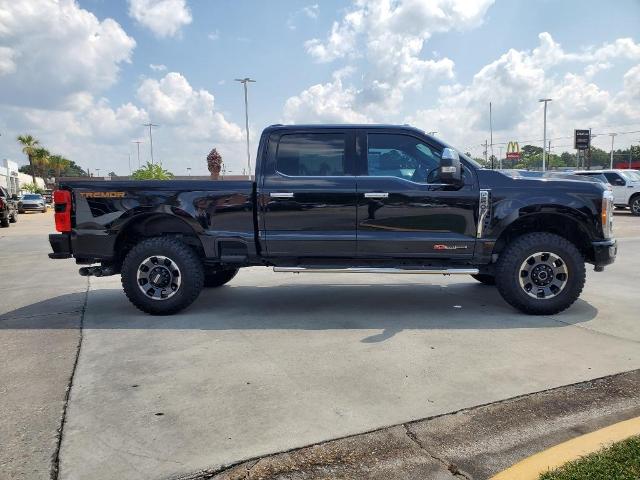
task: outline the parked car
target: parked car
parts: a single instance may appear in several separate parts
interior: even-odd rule
[[[612,193],[599,182],[553,175],[524,177],[516,172],[488,170],[439,139],[409,126],[291,126],[275,125],[264,129],[258,146],[255,181],[170,180],[166,181],[65,181],[54,194],[56,233],[49,236],[53,259],[76,257],[82,275],[121,275],[125,294],[137,308],[151,314],[174,314],[192,303],[204,287],[218,287],[232,280],[240,267],[269,266],[280,272],[471,275],[482,284],[495,284],[506,302],[528,314],[554,314],[568,308],[579,296],[585,283],[585,261],[601,271],[616,258],[617,244],[612,234]]]
[[[617,170],[597,170],[579,171],[573,172],[577,175],[590,176],[598,177],[603,175],[611,186],[614,198],[614,203],[616,207],[629,207],[633,215],[640,216],[640,177],[636,171],[632,170]]]
[[[39,211],[42,213],[46,213],[47,209],[44,197],[39,194],[24,194],[19,201],[18,204],[19,213],[24,213],[27,211]]]
[[[9,227],[10,223],[14,223],[18,221],[17,197],[16,195],[9,195],[8,191],[4,187],[0,186],[0,227]]]

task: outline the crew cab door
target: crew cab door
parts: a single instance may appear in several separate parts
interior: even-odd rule
[[[268,257],[354,257],[356,253],[356,183],[354,174],[355,130],[343,129],[317,129],[310,131],[275,131],[269,138],[265,161],[262,167],[263,174],[259,197],[261,214],[261,235],[266,245]]]
[[[438,183],[437,175],[442,151],[442,147],[408,133],[396,133],[381,131],[361,131],[358,140],[361,166],[358,178],[358,257],[367,258],[391,257],[398,258],[436,258],[463,259],[473,257],[476,234],[476,213],[478,209],[479,195],[474,175],[468,167],[464,167],[464,185],[454,186]]]
[[[610,184],[611,184],[614,197],[614,203],[620,205],[627,205],[630,197],[633,192],[633,185],[624,178],[618,172],[604,172],[604,175]]]

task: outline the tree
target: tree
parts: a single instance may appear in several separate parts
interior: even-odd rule
[[[152,164],[148,161],[145,166],[137,170],[132,173],[131,177],[136,180],[167,180],[172,178],[175,176],[170,172],[163,169],[161,165],[156,164]]]
[[[69,160],[59,155],[53,155],[49,157],[49,165],[50,169],[52,169],[56,179],[60,177],[62,172],[66,170],[70,164]]]
[[[33,165],[33,156],[35,149],[39,146],[39,141],[29,134],[19,135],[16,140],[22,145],[22,152],[28,157],[33,184],[35,185],[35,177]]]
[[[108,175],[110,177],[114,177],[118,175],[113,171],[109,172]]]
[[[49,170],[50,166],[49,164],[50,152],[46,149],[42,147],[34,149],[33,156],[33,165],[35,170],[39,175],[40,177],[45,178]]]
[[[223,161],[221,156],[214,147],[207,156],[207,166],[210,173],[214,180],[218,180],[221,169],[222,169]]]
[[[40,194],[44,193],[44,190],[40,187],[34,182],[34,183],[22,185],[21,189],[31,193],[36,193]]]

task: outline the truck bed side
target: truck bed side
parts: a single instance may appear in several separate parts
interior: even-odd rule
[[[70,249],[79,263],[113,262],[117,265],[130,247],[143,237],[163,235],[177,235],[201,251],[207,260],[240,262],[256,256],[254,221],[254,183],[249,181],[228,181],[176,180],[172,181],[78,181],[63,183],[60,188],[72,191],[72,230],[69,235]]]

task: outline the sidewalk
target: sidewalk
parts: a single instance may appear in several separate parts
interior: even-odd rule
[[[201,472],[176,478],[183,480],[213,479],[217,480],[262,479],[260,480],[345,478],[354,479],[411,479],[415,478],[444,479],[449,478],[486,479],[522,459],[559,443],[614,423],[640,415],[640,369],[625,373],[528,395],[433,418],[396,426],[242,463],[221,472]]]

